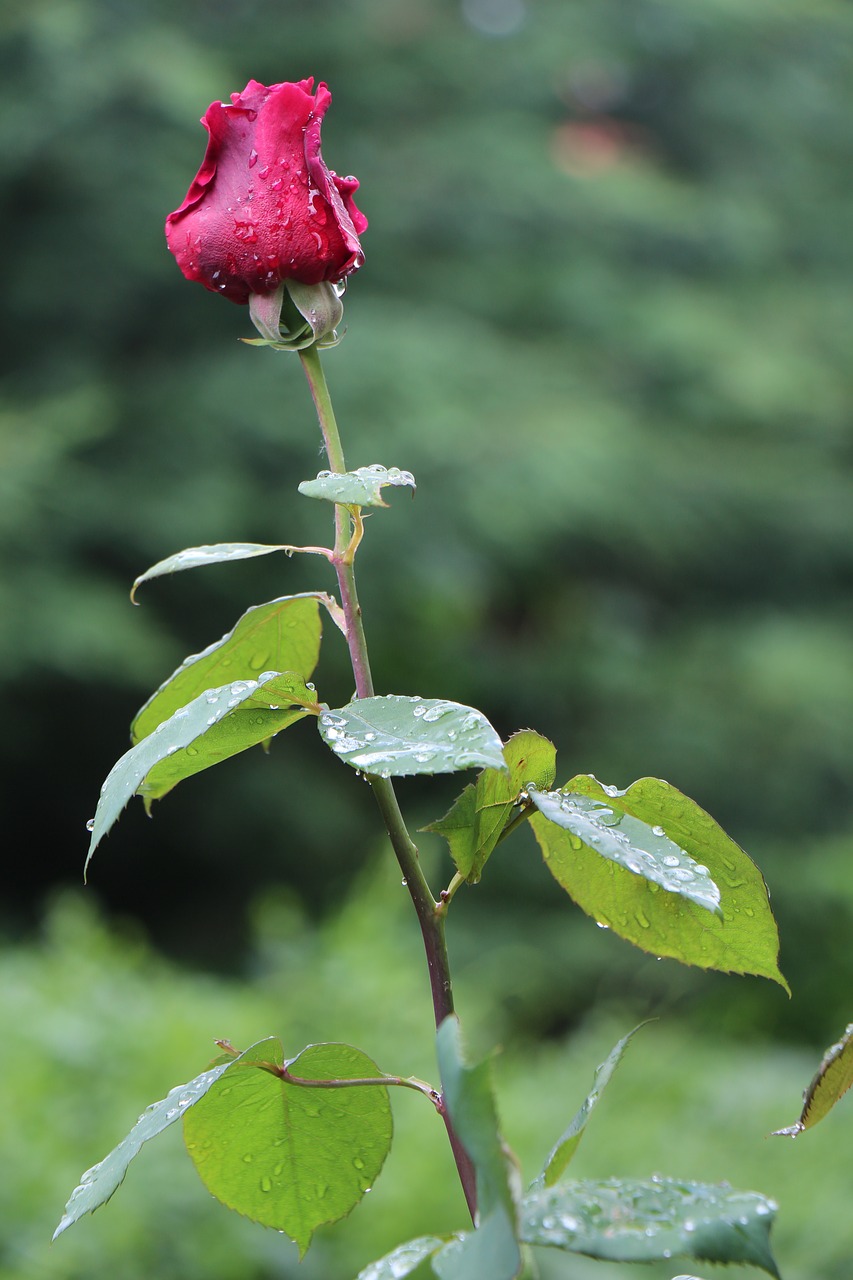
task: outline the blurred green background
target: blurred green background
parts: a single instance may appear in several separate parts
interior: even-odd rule
[[[328,165],[361,178],[367,263],[347,292],[347,338],[325,361],[351,464],[400,465],[417,475],[417,500],[397,492],[368,525],[359,582],[380,688],[480,706],[504,735],[529,724],[557,742],[560,782],[582,770],[622,786],[647,773],[665,777],[712,812],[761,865],[771,889],[793,1001],[768,983],[678,969],[603,935],[562,898],[525,834],[498,852],[482,885],[458,897],[450,924],[460,1007],[474,1048],[505,1047],[496,1067],[507,1131],[532,1174],[613,1041],[650,1013],[662,1020],[638,1038],[578,1156],[578,1172],[723,1178],[780,1196],[779,1254],[787,1280],[850,1280],[851,1107],[797,1143],[763,1142],[767,1130],[792,1121],[818,1055],[853,1015],[853,383],[849,355],[853,318],[853,10],[830,0],[323,0],[312,1],[7,0],[0,14],[0,216],[4,230],[0,432],[0,757],[7,866],[1,905],[0,1012],[10,1037],[0,1070],[6,1100],[0,1277],[289,1277],[297,1272],[289,1245],[212,1205],[174,1142],[140,1159],[115,1203],[48,1251],[44,1242],[78,1173],[121,1137],[141,1107],[205,1065],[213,1038],[351,1039],[389,1069],[433,1074],[428,1002],[417,937],[366,788],[336,766],[306,725],[183,786],[148,821],[135,803],[98,854],[85,895],[79,890],[88,819],[135,710],[184,655],[219,637],[251,603],[332,583],[320,561],[271,559],[183,575],[144,587],[135,611],[126,590],[143,568],[184,545],[227,540],[318,542],[327,537],[328,511],[295,492],[321,466],[316,422],[296,360],[242,347],[249,314],[183,281],[163,244],[163,217],[180,202],[205,149],[198,116],[251,79],[326,79],[335,98],[323,132]],[[441,1135],[405,1097],[390,1169],[343,1230],[325,1234],[298,1274],[344,1280],[406,1235],[463,1224]],[[444,813],[460,783],[442,779],[400,787],[414,827]],[[333,706],[351,695],[343,644],[329,628],[317,688]],[[556,1256],[545,1275],[610,1279],[614,1269]],[[422,852],[436,887],[451,875],[440,841],[425,836]],[[636,1274],[668,1280],[674,1266]]]

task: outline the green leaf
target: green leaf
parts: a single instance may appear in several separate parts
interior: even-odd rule
[[[778,934],[763,878],[754,864],[706,812],[666,782],[652,778],[641,779],[624,791],[604,786],[591,776],[579,774],[564,789],[600,801],[652,826],[660,826],[671,840],[696,861],[706,866],[721,895],[721,918],[598,855],[584,844],[575,849],[571,835],[537,813],[530,823],[551,873],[585,912],[622,937],[655,956],[669,956],[687,964],[729,972],[748,973],[769,978],[790,990],[777,966]]]
[[[485,863],[501,838],[508,823],[515,815],[519,793],[530,784],[545,788],[550,787],[554,781],[556,752],[552,743],[531,730],[514,734],[503,747],[503,757],[509,773],[488,768],[464,790],[445,817],[422,829],[444,836],[450,847],[450,852],[459,873],[471,883],[479,881]]]
[[[778,1206],[758,1193],[734,1191],[726,1185],[718,1186],[653,1177],[650,1181],[620,1180],[569,1182],[547,1189],[535,1189],[522,1202],[522,1238],[529,1244],[551,1246],[605,1260],[624,1262],[649,1262],[677,1255],[708,1262],[752,1264],[778,1278],[779,1274],[769,1246],[769,1232]]]
[[[556,1184],[572,1159],[585,1130],[590,1115],[618,1065],[631,1039],[646,1023],[642,1023],[617,1042],[604,1061],[596,1069],[592,1089],[565,1131],[549,1155],[542,1173],[533,1185],[548,1187]]]
[[[213,564],[262,556],[278,551],[288,551],[293,549],[283,545],[272,545],[249,543],[220,543],[187,548],[176,553],[157,563],[135,579],[131,592],[131,599],[134,599],[137,588],[144,582],[180,571]]]
[[[202,1104],[188,1114],[183,1128],[187,1147],[203,1182],[217,1199],[256,1222],[284,1232],[295,1241],[303,1255],[317,1227],[346,1216],[375,1182],[392,1142],[392,1120],[387,1088],[382,1085],[326,1088],[289,1084],[278,1075],[284,1061],[280,1041],[271,1038],[248,1049],[224,1077],[209,1090]],[[285,1065],[298,1076],[314,1080],[354,1079],[381,1075],[375,1063],[359,1050],[344,1044],[311,1045]]]
[[[326,711],[319,718],[318,729],[327,746],[353,768],[381,777],[446,773],[474,767],[489,767],[506,771],[500,738],[480,711],[454,702],[392,695],[357,700],[340,709]]]
[[[370,1264],[358,1274],[357,1280],[403,1280],[419,1268],[427,1259],[432,1257],[443,1245],[445,1241],[435,1236],[424,1236],[404,1243],[382,1258]]]
[[[336,473],[322,470],[315,479],[301,482],[297,489],[303,495],[347,506],[389,506],[381,497],[381,489],[386,486],[409,486],[414,492],[416,485],[412,473],[394,467],[387,469],[378,463],[345,473]]]
[[[517,1239],[516,1209],[511,1186],[511,1170],[508,1154],[499,1134],[488,1061],[469,1068],[463,1059],[458,1020],[452,1015],[443,1021],[437,1032],[437,1046],[443,1096],[456,1133],[475,1166],[478,1208],[476,1230],[465,1233],[449,1243],[435,1256],[432,1266],[440,1280],[469,1280],[473,1277],[487,1277],[491,1280],[512,1280],[520,1272],[522,1261]]]
[[[93,853],[132,796],[139,792],[147,805],[163,796],[182,780],[267,739],[309,713],[320,712],[315,693],[299,677],[288,673],[266,672],[257,680],[245,680],[208,690],[177,711],[121,757],[110,772],[102,788],[95,816],[90,825],[92,833],[85,865],[87,869]]]
[[[230,1060],[205,1071],[187,1083],[173,1088],[164,1099],[149,1106],[122,1142],[101,1161],[83,1174],[80,1183],[72,1193],[66,1205],[64,1214],[54,1233],[54,1240],[84,1215],[92,1212],[108,1201],[123,1181],[129,1165],[146,1142],[157,1136],[193,1107],[234,1062]]]
[[[546,791],[530,788],[530,797],[544,817],[570,833],[570,845],[577,850],[584,847],[618,864],[633,874],[653,882],[670,893],[679,895],[712,912],[720,913],[720,891],[710,878],[707,867],[697,862],[665,835],[661,825],[653,826],[631,816],[616,804],[579,794],[572,794],[570,790]]]
[[[256,679],[260,673],[269,671],[290,672],[308,681],[317,664],[322,633],[318,593],[283,597],[248,609],[230,632],[198,654],[190,655],[150,698],[136,715],[131,728],[132,742],[137,742],[151,733],[177,710],[205,691],[228,682]]]
[[[793,1125],[775,1132],[773,1136],[785,1136],[794,1137],[817,1124],[853,1085],[853,1024],[849,1024],[841,1039],[827,1050],[817,1072],[804,1095],[804,1104],[799,1120]]]

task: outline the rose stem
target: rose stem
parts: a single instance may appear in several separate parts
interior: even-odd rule
[[[417,848],[409,835],[391,780],[367,776],[375,797],[417,915],[423,938],[429,973],[436,1027],[454,1011],[451,977],[445,938],[445,904],[436,902],[421,867]],[[335,505],[336,535],[334,563],[347,627],[347,639],[358,698],[372,697],[374,691],[360,606],[358,602],[352,556],[346,554],[351,535],[349,514],[343,505]],[[317,347],[313,345],[299,353],[317,412],[330,468],[344,474],[346,467],[340,437]],[[463,1191],[473,1220],[476,1215],[476,1181],[471,1159],[457,1137],[446,1109],[442,1106],[440,1110],[445,1123]]]

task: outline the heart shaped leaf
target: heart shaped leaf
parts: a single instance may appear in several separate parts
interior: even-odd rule
[[[506,770],[500,737],[480,711],[454,702],[392,695],[358,699],[342,708],[323,712],[318,721],[319,733],[328,747],[353,768],[384,778],[423,774],[447,773],[475,767]]]
[[[392,1120],[387,1088],[377,1085],[342,1087],[312,1087],[288,1083],[280,1077],[284,1060],[280,1042],[273,1038],[251,1047],[207,1093],[202,1104],[187,1115],[184,1125],[185,1142],[201,1179],[216,1198],[252,1220],[287,1233],[304,1254],[317,1227],[346,1216],[375,1182],[392,1142]],[[297,1076],[319,1082],[381,1076],[376,1064],[359,1050],[345,1044],[312,1045],[285,1065]]]

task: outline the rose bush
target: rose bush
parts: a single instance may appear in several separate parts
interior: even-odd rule
[[[368,222],[353,201],[359,182],[353,177],[340,178],[326,167],[320,152],[320,127],[332,97],[325,83],[320,83],[314,95],[312,79],[267,87],[252,79],[242,93],[232,95],[230,105],[214,101],[200,121],[210,134],[206,154],[181,206],[166,218],[166,240],[184,275],[242,305],[253,295],[272,295],[286,279],[307,285],[339,281],[357,269],[363,260],[359,237]]]

